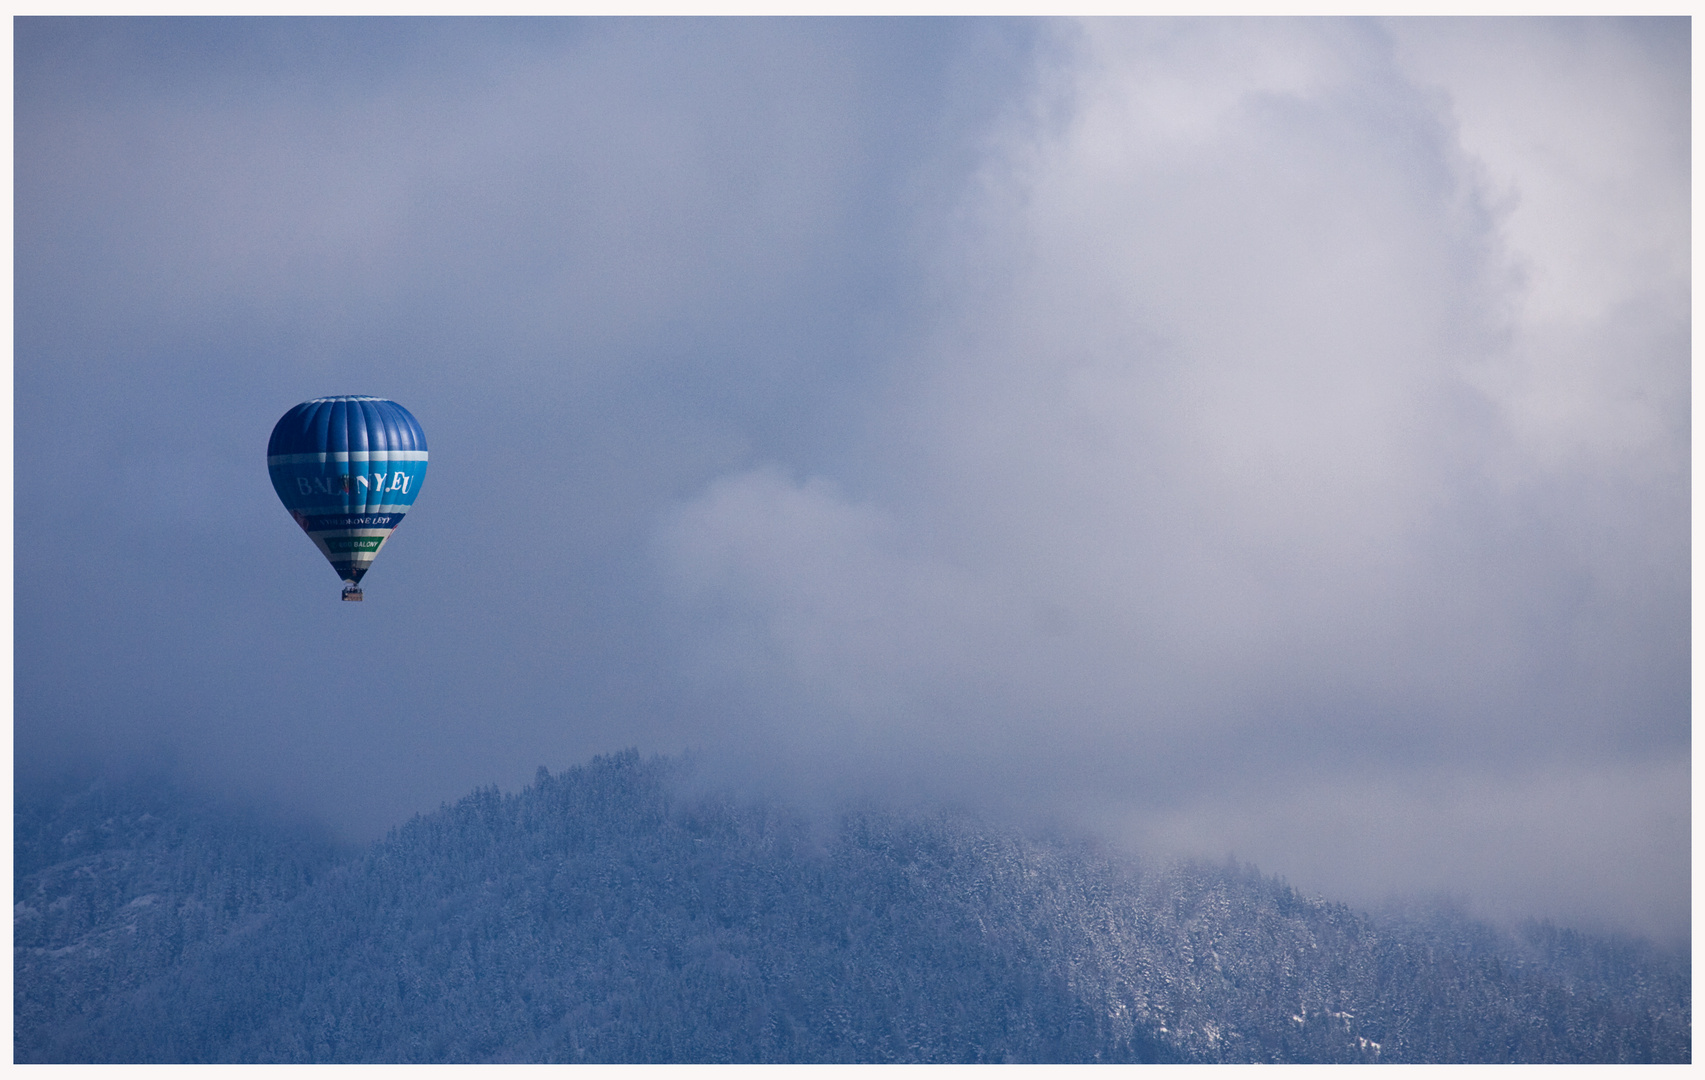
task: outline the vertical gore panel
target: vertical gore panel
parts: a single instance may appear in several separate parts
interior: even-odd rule
[[[402,409],[390,400],[379,410],[379,421],[385,425],[385,437],[390,443],[390,450],[414,450],[409,443],[409,433],[402,423]]]
[[[387,402],[379,411],[379,421],[382,428],[388,449],[395,450],[407,449],[401,433],[398,429],[396,409]]]
[[[370,449],[387,451],[393,448],[382,423],[382,419],[386,406],[385,402],[362,402],[365,425]],[[385,501],[378,489],[367,492],[372,506],[380,505]],[[388,464],[374,464],[369,466],[369,473],[389,473]]]
[[[349,449],[352,453],[366,451],[373,448],[370,441],[370,422],[368,418],[372,403],[364,402],[351,402],[352,412],[349,434]],[[352,468],[351,472],[360,470]]]
[[[308,443],[310,447],[301,452],[324,452],[327,447],[332,411],[331,402],[322,402],[315,406],[311,418]]]
[[[423,430],[412,414],[405,411],[402,414],[409,432],[413,444],[408,448],[426,452],[427,448]]]
[[[351,403],[347,401],[338,401],[334,406],[334,418],[332,424],[333,445],[327,448],[334,452],[347,452],[350,447],[349,432],[352,408]]]

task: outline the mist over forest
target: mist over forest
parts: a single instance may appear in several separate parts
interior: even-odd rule
[[[1511,934],[1442,908],[1372,915],[1305,894],[1244,864],[1140,863],[1068,838],[1024,836],[959,813],[860,808],[816,820],[794,807],[692,790],[690,762],[627,753],[599,758],[506,795],[489,787],[404,824],[364,850],[157,784],[66,786],[20,800],[16,829],[14,1055],[23,1062],[831,1062],[1682,1062],[1690,1060],[1690,967],[1686,952],[1529,922]]]
[[[26,19],[14,20],[15,972],[19,1055],[123,1058],[1022,1059],[1352,1060],[1378,1042],[1382,1060],[1615,1060],[1689,1055],[1673,957],[1690,942],[1690,22],[1686,19]],[[298,402],[343,393],[392,398],[417,417],[431,450],[423,486],[353,602],[268,484],[267,435]],[[406,1020],[420,994],[520,1025],[448,1042]],[[655,1028],[601,979],[615,971],[675,1003]],[[560,804],[620,762],[626,809]],[[491,983],[458,981],[459,949],[559,956],[498,963]],[[395,1014],[360,1030],[323,1027],[373,993]],[[803,968],[735,926],[770,911]],[[431,878],[434,909],[391,907],[388,890]],[[565,884],[548,868],[572,856],[614,878]],[[649,926],[676,936],[666,956],[623,943]],[[693,762],[676,789],[646,771],[654,760]],[[1297,969],[1313,941],[1347,967]],[[959,956],[964,985],[927,981]]]

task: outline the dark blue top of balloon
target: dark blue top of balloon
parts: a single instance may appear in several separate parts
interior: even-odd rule
[[[404,407],[387,399],[364,396],[335,396],[310,400],[294,407],[279,420],[272,433],[267,452],[269,457],[285,454],[389,450],[428,450],[422,427]]]

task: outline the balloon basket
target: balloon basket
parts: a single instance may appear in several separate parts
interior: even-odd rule
[[[346,586],[342,592],[342,600],[348,602],[358,602],[363,601],[364,597],[362,590],[359,586],[351,584]]]

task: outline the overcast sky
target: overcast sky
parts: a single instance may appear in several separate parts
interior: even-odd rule
[[[1449,895],[1480,913],[1682,937],[1689,909],[1689,29],[1686,21],[337,21],[20,19],[15,25],[16,761],[21,780],[85,766],[171,765],[202,783],[317,814],[362,838],[487,782],[509,789],[609,750],[697,751],[706,777],[798,798],[950,799],[1147,851],[1238,857],[1340,900]],[[421,420],[433,454],[422,496],[351,604],[269,487],[264,446],[279,415],[330,393],[390,396]]]

